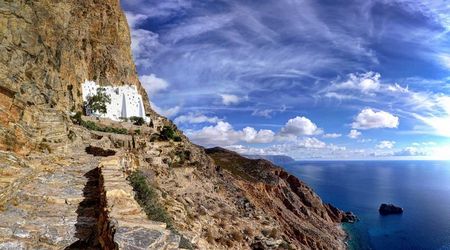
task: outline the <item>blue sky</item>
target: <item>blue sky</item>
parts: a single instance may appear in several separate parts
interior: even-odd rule
[[[423,1],[417,0],[362,0],[358,1],[318,0],[229,0],[199,1],[177,0],[154,1],[142,0],[121,0],[131,28],[133,53],[141,81],[148,92],[155,110],[173,120],[193,142],[205,146],[221,146],[246,154],[285,154],[298,159],[450,159],[450,13],[450,4],[444,0]]]

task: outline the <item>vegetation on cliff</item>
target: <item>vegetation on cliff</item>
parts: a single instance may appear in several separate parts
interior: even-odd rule
[[[150,220],[163,222],[166,223],[169,229],[174,229],[172,220],[165,210],[158,202],[158,197],[155,191],[147,182],[146,178],[141,171],[136,171],[129,175],[128,179],[132,186],[135,193],[135,197],[138,202],[144,210]]]
[[[84,104],[84,108],[95,114],[97,113],[104,114],[107,112],[107,104],[111,104],[111,97],[105,93],[105,88],[98,88],[96,94],[91,96],[88,96],[87,100]]]

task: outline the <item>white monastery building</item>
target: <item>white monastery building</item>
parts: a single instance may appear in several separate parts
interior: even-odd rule
[[[82,93],[83,101],[87,101],[89,96],[97,95],[97,88],[104,88],[106,95],[110,96],[111,100],[111,103],[107,104],[107,112],[104,114],[96,114],[103,118],[108,118],[112,120],[118,121],[122,118],[129,118],[134,116],[138,117],[142,117],[146,122],[150,122],[150,118],[146,117],[143,102],[142,96],[138,92],[136,86],[131,85],[117,86],[102,86],[98,85],[93,81],[85,81],[82,85]],[[86,115],[92,115],[89,110],[88,110]]]

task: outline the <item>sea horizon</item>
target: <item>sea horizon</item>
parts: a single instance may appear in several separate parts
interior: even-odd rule
[[[434,162],[432,161],[443,162],[450,162],[450,160],[446,159],[325,159],[321,160],[317,159],[310,159],[312,160],[307,159],[305,160],[295,160],[294,162],[304,163],[307,162],[347,162],[345,161],[352,162],[366,162],[364,161],[373,162],[388,162],[392,161],[397,162],[397,161],[402,162],[402,161],[406,162],[411,161],[427,161]]]

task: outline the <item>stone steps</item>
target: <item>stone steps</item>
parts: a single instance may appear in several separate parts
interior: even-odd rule
[[[98,199],[95,190],[98,186],[98,180],[92,176],[92,171],[97,168],[97,159],[83,154],[83,157],[76,156],[65,166],[68,157],[63,156],[64,160],[61,164],[56,160],[44,159],[45,164],[38,164],[38,168],[34,170],[34,174],[25,177],[22,185],[18,186],[14,197],[10,198],[0,213],[0,249],[62,249],[80,241],[88,241],[92,236],[97,225],[97,212],[95,208]]]
[[[4,171],[19,170],[20,175],[16,175],[8,177],[0,176],[0,185],[15,184],[14,189],[8,193],[9,199],[3,199],[7,195],[0,196],[5,203],[0,210],[0,249],[100,249],[100,235],[104,235],[98,229],[102,222],[102,214],[107,212],[107,224],[113,227],[116,233],[109,232],[112,240],[121,249],[177,249],[180,241],[180,236],[167,229],[165,223],[149,221],[139,205],[134,199],[134,193],[126,178],[123,169],[130,163],[117,156],[102,159],[99,169],[99,159],[80,151],[72,155],[30,156],[31,167],[25,167],[20,164],[12,164],[0,165]],[[110,226],[106,226],[104,230],[111,230]],[[28,169],[28,173],[18,168]]]
[[[41,111],[42,115],[38,116],[37,121],[38,126],[41,137],[45,138],[46,141],[53,142],[64,141],[67,137],[67,127],[66,122],[64,116],[61,112],[49,109],[50,110],[45,110]]]
[[[114,242],[118,245],[120,249],[177,249],[180,241],[180,236],[166,229],[166,224],[159,222],[149,221],[139,205],[134,198],[134,192],[125,177],[122,171],[125,167],[125,163],[116,157],[109,157],[100,164],[100,168],[102,179],[101,179],[107,203],[106,207],[108,211],[108,217],[112,220],[116,221],[114,238]]]

